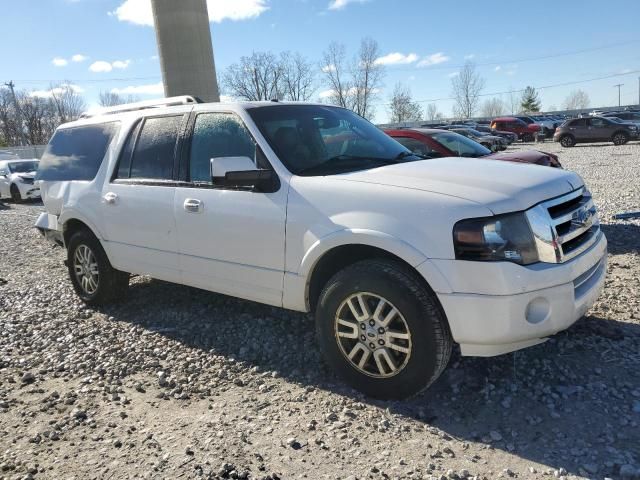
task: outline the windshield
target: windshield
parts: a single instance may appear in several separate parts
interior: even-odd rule
[[[446,148],[452,151],[462,157],[473,157],[473,158],[485,156],[491,154],[491,151],[478,143],[462,135],[452,132],[443,131],[431,135],[432,139],[436,141]]]
[[[249,109],[248,112],[272,148],[289,171],[298,175],[325,175],[372,168],[386,164],[421,159],[366,120],[351,111],[337,107],[314,105],[274,105]]]
[[[34,161],[26,161],[22,162],[12,162],[8,164],[8,168],[11,173],[26,173],[36,171],[38,168],[38,162]]]

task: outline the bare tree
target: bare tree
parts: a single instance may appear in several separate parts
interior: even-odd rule
[[[21,91],[18,96],[18,100],[21,112],[21,116],[23,123],[23,128],[28,144],[33,145],[39,145],[47,143],[59,124],[55,107],[53,100],[31,95]]]
[[[321,65],[321,71],[324,72],[326,84],[329,88],[331,93],[328,99],[330,103],[346,108],[353,108],[353,98],[351,94],[353,86],[352,81],[347,71],[346,58],[346,49],[344,45],[336,42],[332,42],[323,54]]]
[[[435,103],[431,103],[427,105],[426,114],[426,118],[431,121],[442,119],[443,117],[442,113],[438,111],[437,106]]]
[[[99,93],[99,105],[103,107],[108,107],[115,106],[132,103],[139,101],[139,98],[133,95],[123,96],[117,93],[113,92],[104,91]]]
[[[8,88],[0,88],[0,143],[7,145],[17,145],[19,141],[18,136],[18,131],[16,119],[15,108],[12,94]]]
[[[51,99],[55,107],[60,123],[68,122],[77,119],[86,108],[86,104],[83,98],[69,82],[65,82],[60,84],[52,84],[50,88]]]
[[[454,114],[464,118],[470,118],[477,110],[479,103],[479,96],[485,85],[485,81],[476,71],[475,64],[471,62],[467,62],[456,76],[452,78],[452,84],[453,96],[455,101],[454,108]]]
[[[310,99],[315,91],[315,75],[312,63],[299,53],[287,52],[282,53],[280,59],[281,70],[282,72],[281,79],[282,83],[281,90],[285,99],[293,101],[306,101]]]
[[[564,101],[563,105],[566,110],[572,110],[585,109],[589,107],[590,103],[590,99],[588,95],[585,91],[579,89],[573,91],[568,95]]]
[[[222,83],[232,96],[250,101],[257,101],[283,98],[282,85],[283,70],[281,64],[272,52],[253,52],[251,56],[241,56],[239,63],[235,63],[229,66],[222,76]]]
[[[485,101],[482,106],[481,115],[485,117],[495,117],[499,116],[503,114],[505,110],[505,106],[502,100],[496,97]]]
[[[423,115],[422,107],[418,103],[413,101],[409,87],[404,86],[400,83],[397,83],[394,89],[390,102],[389,110],[390,120],[393,123],[397,123],[422,120]]]
[[[357,114],[365,118],[370,119],[374,116],[374,110],[372,106],[372,102],[378,94],[384,75],[384,70],[382,65],[375,61],[382,55],[377,41],[371,38],[366,38],[361,41],[360,49],[352,65],[353,86],[354,90],[353,93],[355,97],[354,110]]]
[[[505,101],[507,111],[512,115],[518,113],[520,109],[520,98],[517,94],[513,89],[511,86],[506,98],[506,103]]]

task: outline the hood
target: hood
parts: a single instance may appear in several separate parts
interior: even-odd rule
[[[534,150],[528,150],[524,151],[508,152],[498,153],[494,153],[486,156],[485,159],[490,158],[496,160],[498,160],[534,164],[548,166],[560,166],[556,156],[548,153]]]
[[[461,198],[486,206],[495,214],[499,214],[524,210],[542,201],[568,193],[580,187],[584,184],[581,178],[573,172],[552,168],[541,168],[536,165],[508,162],[497,162],[490,160],[450,157],[446,158],[403,163],[327,177],[336,180],[377,184],[424,191]]]
[[[35,178],[36,172],[37,171],[30,171],[32,172],[15,173],[14,175],[18,176],[25,179],[31,179]]]

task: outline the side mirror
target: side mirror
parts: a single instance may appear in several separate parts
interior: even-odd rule
[[[265,169],[257,169],[253,160],[248,157],[221,157],[211,159],[211,174],[213,185],[239,189],[248,189],[256,192],[269,193],[277,191],[279,187],[278,178],[274,171]]]

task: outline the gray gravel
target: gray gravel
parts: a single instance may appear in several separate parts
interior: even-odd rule
[[[640,479],[640,221],[612,221],[613,213],[640,209],[640,143],[625,146],[599,145],[563,149],[553,142],[540,148],[559,153],[563,165],[584,175],[598,204],[610,245],[610,270],[604,295],[586,318],[541,346],[491,359],[454,357],[447,371],[430,390],[406,402],[373,402],[341,384],[322,362],[315,344],[312,317],[140,277],[133,279],[128,298],[122,303],[98,310],[87,308],[75,297],[63,266],[64,252],[45,243],[31,227],[42,204],[0,204],[0,479],[27,478],[79,479],[162,478],[340,479],[585,478]]]

